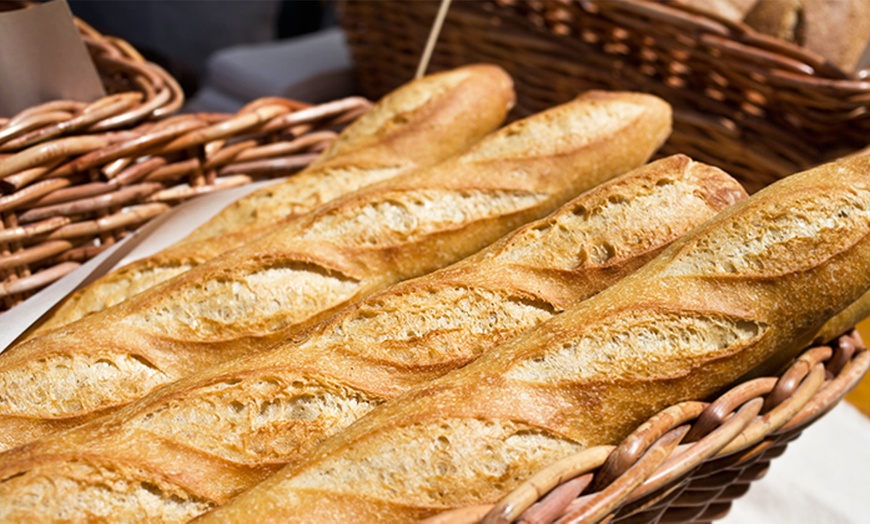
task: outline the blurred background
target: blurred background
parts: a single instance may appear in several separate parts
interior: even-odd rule
[[[180,82],[188,99],[188,111],[235,111],[244,103],[261,96],[284,96],[317,103],[345,96],[353,90],[352,65],[341,33],[337,26],[334,5],[328,0],[229,0],[213,1],[191,0],[67,0],[73,13],[102,33],[122,38],[130,43],[149,60],[162,66]]]

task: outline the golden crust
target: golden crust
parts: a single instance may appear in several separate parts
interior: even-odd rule
[[[257,355],[228,362],[167,386],[109,417],[0,455],[0,478],[15,478],[7,488],[8,498],[36,482],[27,472],[39,467],[41,478],[66,475],[64,461],[87,455],[119,480],[154,477],[153,483],[170,486],[186,500],[219,504],[286,464],[295,462],[322,440],[408,388],[462,366],[489,349],[594,294],[628,274],[688,230],[745,195],[737,182],[718,170],[677,155],[649,164],[581,195],[544,219],[528,224],[480,252],[449,267],[393,286],[346,309],[304,336]],[[607,260],[586,256],[604,241],[611,246]],[[120,476],[120,465],[137,466],[138,477]],[[65,501],[43,497],[44,506]]]
[[[430,166],[464,150],[501,124],[515,101],[511,78],[500,68],[490,65],[471,65],[425,77],[400,88],[385,97],[341,133],[329,149],[311,166],[280,183],[257,190],[232,204],[194,231],[177,245],[106,275],[66,299],[27,334],[29,339],[117,303],[264,234],[282,223],[302,215],[331,200],[377,182]]]
[[[5,418],[33,417],[32,437],[47,417],[56,426],[68,418],[80,424],[92,412],[114,408],[135,400],[154,388],[221,362],[271,346],[330,316],[339,309],[396,282],[433,271],[477,251],[522,224],[544,216],[579,193],[645,162],[670,132],[670,106],[654,96],[630,93],[593,93],[496,132],[464,154],[433,167],[375,185],[336,200],[240,248],[209,261],[120,304],[11,349],[0,358],[0,388],[7,393],[0,404],[0,425]],[[480,158],[507,140],[515,147],[512,160]],[[570,124],[573,133],[566,136],[561,129],[538,126],[539,121]],[[34,385],[34,372],[45,378]]]
[[[683,400],[706,398],[747,374],[777,368],[812,338],[824,322],[870,289],[870,158],[856,158],[793,175],[736,204],[690,233],[637,272],[590,299],[488,353],[467,366],[413,389],[395,401],[386,403],[313,451],[305,463],[285,469],[201,520],[226,522],[253,518],[264,521],[301,522],[311,515],[330,515],[335,521],[350,522],[357,513],[377,512],[380,522],[401,522],[453,506],[491,502],[533,472],[571,452],[599,444],[613,444],[658,410]]]

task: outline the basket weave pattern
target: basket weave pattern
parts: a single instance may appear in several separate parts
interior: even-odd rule
[[[674,106],[674,133],[660,154],[682,153],[724,169],[741,180],[751,193],[781,177],[870,145],[870,83],[862,79],[866,71],[850,76],[800,47],[756,33],[746,26],[666,2],[646,0],[484,0],[452,3],[435,49],[429,71],[445,69],[472,62],[491,62],[503,66],[514,78],[519,96],[516,116],[523,116],[569,100],[587,89],[636,90],[657,94]],[[348,0],[342,2],[341,22],[358,67],[359,80],[365,96],[375,98],[412,77],[438,6],[437,0],[375,2]]]
[[[667,408],[645,422],[617,446],[599,446],[567,458],[539,472],[495,505],[471,507],[443,513],[428,520],[428,524],[470,522],[504,523],[511,522],[604,522],[637,523],[677,522],[705,523],[720,519],[728,513],[732,501],[747,493],[750,483],[763,477],[773,459],[784,453],[789,442],[829,410],[859,382],[870,366],[870,355],[856,331],[842,336],[830,344],[808,348],[781,376],[756,378],[739,384],[711,402],[688,401]]]

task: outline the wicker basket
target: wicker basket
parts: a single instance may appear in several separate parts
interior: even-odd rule
[[[870,366],[870,353],[856,332],[839,337],[834,343],[808,348],[780,377],[764,377],[742,382],[711,402],[684,402],[670,407],[650,418],[617,446],[596,447],[567,458],[536,474],[495,505],[470,507],[444,513],[428,520],[429,524],[450,524],[481,521],[491,523],[524,522],[606,522],[637,523],[680,522],[703,523],[720,519],[728,513],[732,501],[746,493],[752,482],[764,476],[771,460],[784,453],[788,444],[799,436],[801,431],[826,413],[859,382]]]
[[[182,92],[171,76],[154,64],[147,62],[125,41],[103,36],[77,19],[79,28],[110,95],[91,103],[57,100],[27,109],[9,119],[0,119],[0,312],[5,311],[43,287],[59,279],[149,219],[194,196],[266,178],[287,175],[306,165],[335,138],[334,130],[364,112],[371,104],[358,96],[313,107],[290,100],[274,98],[257,99],[236,114],[176,114],[183,101]]]
[[[645,0],[484,0],[452,2],[428,70],[440,70],[474,62],[491,62],[503,66],[515,79],[519,98],[517,117],[567,101],[586,89],[636,90],[654,93],[669,101],[675,108],[674,132],[662,155],[680,152],[724,169],[736,177],[752,192],[783,176],[870,145],[870,82],[864,81],[865,71],[849,76],[818,57],[791,44],[758,34],[744,25],[668,3]],[[357,66],[362,94],[373,99],[413,77],[440,2],[434,0],[377,2],[346,0],[341,3],[341,22]]]

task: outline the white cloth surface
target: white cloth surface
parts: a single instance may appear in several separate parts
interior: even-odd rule
[[[735,501],[727,517],[720,521],[725,524],[862,524],[870,522],[870,421],[854,407],[842,401],[833,410],[810,426],[794,441],[790,443],[785,453],[771,462],[770,469],[765,477],[753,483],[748,493]]]

